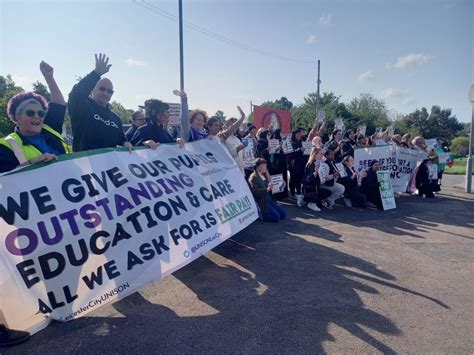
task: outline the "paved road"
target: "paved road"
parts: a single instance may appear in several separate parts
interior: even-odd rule
[[[104,307],[88,317],[64,324],[56,323],[36,335],[27,343],[1,352],[6,354],[159,353],[172,354],[195,353],[418,353],[474,353],[474,232],[474,195],[466,195],[457,189],[447,189],[433,200],[405,196],[397,199],[398,209],[393,211],[364,211],[338,206],[332,211],[317,213],[287,205],[288,219],[280,224],[256,223],[208,254],[173,275],[113,305]]]
[[[443,184],[449,187],[453,187],[463,189],[465,188],[465,184],[466,179],[465,175],[457,175],[443,174]],[[474,174],[473,176],[473,182],[474,180]]]

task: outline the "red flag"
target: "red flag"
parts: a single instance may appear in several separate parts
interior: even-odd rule
[[[284,135],[291,133],[291,112],[279,110],[271,108],[260,106],[254,105],[253,116],[253,124],[258,128],[264,127],[266,129],[272,128],[274,130],[281,127],[281,133]]]

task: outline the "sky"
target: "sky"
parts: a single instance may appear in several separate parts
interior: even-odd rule
[[[212,115],[219,109],[227,116],[238,115],[236,105],[241,105],[246,112],[250,112],[250,102],[257,104],[285,96],[296,105],[303,103],[306,94],[316,91],[317,59],[321,60],[321,91],[339,94],[344,103],[363,93],[370,93],[384,100],[393,113],[408,113],[418,108],[436,105],[451,109],[461,122],[471,121],[471,105],[468,100],[468,91],[474,80],[474,1],[466,0],[335,0],[331,1],[275,0],[183,0],[184,19],[191,25],[184,27],[184,56],[185,90],[188,95],[190,108],[202,108]],[[56,80],[66,97],[79,76],[84,76],[95,68],[94,53],[105,53],[110,57],[111,69],[107,76],[114,84],[115,93],[113,99],[134,110],[148,98],[156,98],[169,102],[179,102],[172,92],[179,87],[179,37],[177,20],[155,13],[165,11],[173,16],[178,15],[178,0],[154,1],[148,0],[84,1],[18,1],[0,0],[0,75],[11,74],[16,83],[30,91],[32,82],[42,79],[38,64],[43,59],[54,67]],[[236,42],[272,55],[262,55],[231,44]],[[226,43],[206,35],[202,31],[225,37]],[[155,6],[155,12],[145,8],[146,4]]]

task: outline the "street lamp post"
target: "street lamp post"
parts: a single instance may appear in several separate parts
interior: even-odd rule
[[[471,124],[470,134],[469,147],[467,162],[466,167],[466,186],[465,190],[468,194],[469,193],[471,192],[472,180],[472,156],[474,141],[474,136],[473,132],[474,126],[474,85],[471,85],[471,87],[469,91],[469,99],[471,103],[472,109]]]
[[[183,37],[183,11],[182,0],[178,0],[179,22],[179,43],[180,65],[180,91],[184,91],[184,58]]]

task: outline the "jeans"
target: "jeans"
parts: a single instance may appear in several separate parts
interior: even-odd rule
[[[269,201],[268,206],[268,210],[269,211],[265,212],[262,211],[262,215],[263,221],[276,222],[280,220],[285,219],[286,215],[285,211],[273,201]]]

